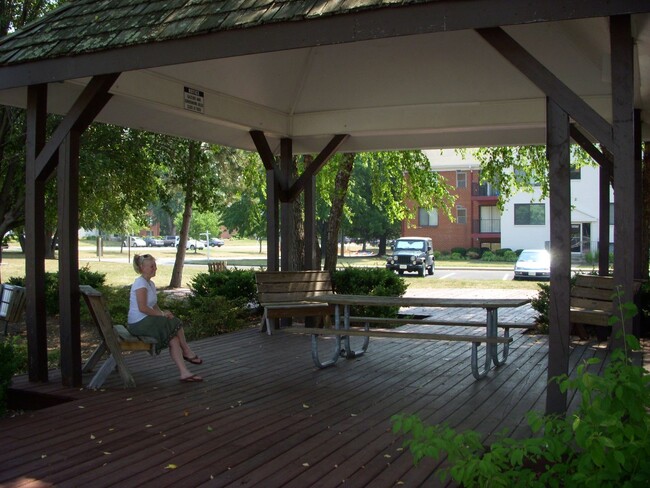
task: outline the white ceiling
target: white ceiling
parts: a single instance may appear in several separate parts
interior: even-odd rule
[[[113,97],[97,120],[253,150],[249,130],[264,130],[273,150],[278,151],[280,137],[292,138],[294,153],[319,152],[335,134],[351,134],[342,151],[532,144],[545,144],[545,95],[472,30],[382,39],[228,58],[123,73],[112,88]],[[593,19],[514,26],[505,30],[607,120],[611,120],[608,19]],[[650,139],[650,14],[632,16],[635,40],[636,106],[643,110],[644,138]],[[50,84],[49,110],[64,113],[87,80]],[[204,114],[195,113],[183,108],[183,92],[185,86],[204,91]],[[0,103],[19,104],[25,89],[0,91]]]

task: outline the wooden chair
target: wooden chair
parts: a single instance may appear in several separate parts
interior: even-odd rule
[[[146,337],[136,337],[130,334],[124,326],[113,324],[104,299],[101,293],[88,285],[81,285],[80,289],[95,324],[102,338],[100,343],[82,368],[82,372],[91,372],[105,352],[109,351],[109,356],[88,384],[88,388],[95,389],[100,388],[108,376],[116,367],[123,381],[125,387],[135,387],[136,383],[122,356],[122,351],[146,351],[155,357],[155,347],[157,342],[154,338]]]
[[[0,320],[4,322],[5,326],[4,335],[8,336],[8,327],[9,323],[20,322],[25,310],[26,299],[24,287],[16,285],[2,284],[0,290]]]
[[[212,261],[208,262],[208,269],[210,273],[221,272],[225,271],[227,267],[227,262],[222,260],[218,260],[220,261]]]

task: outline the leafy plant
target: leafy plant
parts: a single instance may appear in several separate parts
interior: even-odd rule
[[[18,357],[15,350],[13,340],[0,341],[0,416],[4,415],[7,409],[8,390],[14,375],[18,370]]]
[[[243,305],[250,303],[258,304],[254,272],[248,270],[226,269],[226,270],[214,273],[201,273],[196,275],[189,284],[196,297],[211,297],[220,296]]]
[[[333,287],[336,293],[343,294],[355,294],[375,296],[402,296],[406,291],[408,286],[403,279],[391,271],[384,268],[358,268],[350,267],[343,270],[335,271],[332,276]],[[396,317],[400,307],[351,307],[351,314],[358,316],[389,317]]]
[[[528,423],[535,437],[519,440],[503,437],[490,446],[484,446],[478,433],[471,431],[459,433],[447,426],[425,426],[417,416],[397,415],[393,417],[393,431],[411,436],[405,442],[412,454],[416,463],[425,456],[439,458],[446,453],[448,466],[440,470],[441,479],[451,478],[466,487],[501,486],[541,487],[554,486],[588,487],[599,486],[647,486],[650,481],[650,463],[646,462],[650,454],[650,375],[642,366],[634,365],[629,356],[628,349],[639,349],[639,342],[634,336],[625,336],[626,348],[613,351],[602,376],[591,373],[587,369],[600,361],[594,357],[579,365],[575,379],[564,375],[554,379],[563,393],[572,388],[580,393],[581,401],[577,411],[568,418],[545,416],[532,412],[528,414]],[[613,322],[636,315],[636,307],[632,304],[623,304]]]

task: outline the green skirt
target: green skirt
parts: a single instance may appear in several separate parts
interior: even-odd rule
[[[156,350],[156,354],[159,354],[161,350],[167,348],[171,339],[177,336],[178,332],[182,327],[182,322],[176,316],[170,319],[162,316],[147,316],[138,322],[133,324],[128,324],[128,329],[131,334],[137,336],[146,336],[155,338],[157,341]]]

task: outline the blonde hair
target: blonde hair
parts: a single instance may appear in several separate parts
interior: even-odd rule
[[[133,267],[136,272],[136,273],[140,274],[142,272],[141,267],[144,263],[146,261],[150,260],[154,260],[155,262],[155,258],[151,255],[147,254],[143,255],[135,254],[133,260]]]

